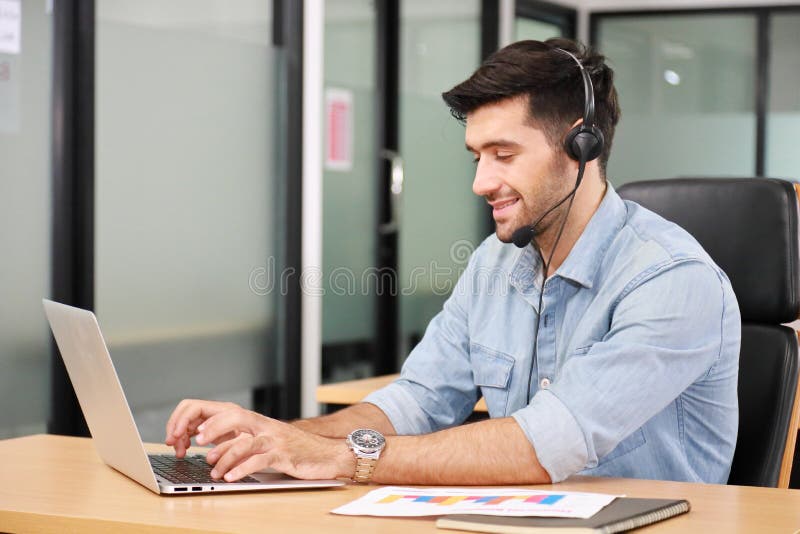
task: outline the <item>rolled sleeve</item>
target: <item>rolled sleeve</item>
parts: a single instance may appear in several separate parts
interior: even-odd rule
[[[363,401],[373,404],[382,410],[392,423],[397,433],[403,435],[429,433],[462,423],[470,414],[478,397],[478,389],[474,382],[469,356],[469,342],[468,311],[475,285],[472,280],[476,258],[480,252],[480,247],[471,258],[466,270],[459,279],[452,293],[445,303],[441,312],[432,319],[420,343],[414,348],[404,364],[400,378],[386,387],[367,396]]]
[[[401,379],[367,396],[363,401],[374,405],[381,409],[391,422],[398,435],[414,435],[432,432],[434,429],[428,416],[412,392],[412,386],[406,381]]]
[[[528,406],[511,415],[517,422],[534,448],[539,462],[548,473],[553,483],[559,482],[583,468],[586,463],[588,456],[585,437],[577,421],[567,407],[550,391],[542,390],[535,395]]]

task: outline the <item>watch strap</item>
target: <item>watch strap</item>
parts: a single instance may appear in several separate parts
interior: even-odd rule
[[[356,466],[354,474],[352,478],[353,481],[359,483],[369,483],[372,477],[378,458],[369,458],[356,456]]]

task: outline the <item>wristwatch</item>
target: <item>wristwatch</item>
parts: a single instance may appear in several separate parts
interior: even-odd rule
[[[360,483],[369,483],[380,455],[386,444],[386,440],[380,432],[370,429],[357,429],[350,433],[346,438],[346,442],[355,455],[356,459],[356,466],[352,481]]]

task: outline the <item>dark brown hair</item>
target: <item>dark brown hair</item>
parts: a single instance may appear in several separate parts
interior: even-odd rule
[[[570,51],[579,59],[591,78],[594,87],[595,109],[594,123],[602,132],[605,138],[605,146],[599,158],[600,175],[604,178],[615,128],[620,116],[617,94],[613,84],[613,71],[605,62],[605,57],[571,40],[558,38],[543,42],[530,40],[516,42],[492,53],[470,77],[442,95],[453,116],[464,123],[468,114],[484,105],[519,96],[527,96],[530,122],[544,132],[551,146],[562,148],[565,136],[574,122],[584,115],[584,93],[581,73],[574,60],[556,48]]]

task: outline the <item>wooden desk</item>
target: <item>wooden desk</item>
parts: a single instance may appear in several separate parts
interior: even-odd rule
[[[369,378],[335,383],[318,386],[316,393],[317,402],[325,404],[352,405],[359,402],[370,393],[387,385],[398,378],[399,374],[392,374]],[[475,406],[475,411],[483,412],[487,412],[486,404],[484,399],[480,399]]]
[[[409,533],[420,532],[450,532],[436,529],[433,518],[404,519],[336,516],[329,511],[366,493],[376,487],[349,485],[340,488],[233,494],[158,496],[103,464],[97,455],[89,439],[39,435],[0,441],[0,531],[19,532],[185,532],[258,532],[267,531],[328,532],[348,534],[355,532]],[[800,491],[639,480],[575,477],[561,484],[536,487],[542,489],[571,490],[626,494],[638,497],[688,498],[693,510],[688,514],[642,530],[642,532],[672,533],[705,532],[743,533],[794,532],[800,527]],[[163,446],[148,446],[153,450],[164,450]]]

